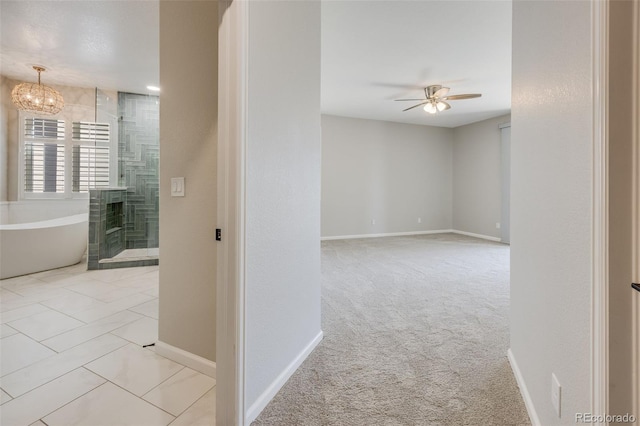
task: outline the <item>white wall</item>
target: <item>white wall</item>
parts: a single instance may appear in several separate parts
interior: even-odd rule
[[[510,121],[510,115],[495,118],[459,127],[453,129],[453,229],[478,234],[501,238],[501,230],[496,228],[496,223],[501,222],[501,202],[502,198],[501,181],[501,132],[498,126]]]
[[[217,1],[160,1],[160,8],[160,135],[160,245],[162,253],[159,271],[160,286],[159,341],[212,361],[216,359],[216,248],[215,235],[217,196],[216,192],[217,120],[217,35],[218,14]],[[170,177],[185,177],[185,197],[170,197]]]
[[[295,368],[296,360],[301,361],[321,337],[320,320],[320,74],[320,1],[299,2],[258,1],[249,3],[248,104],[246,154],[246,226],[245,281],[246,285],[245,354],[245,405],[249,422],[259,413]]]
[[[452,229],[452,129],[324,115],[322,121],[322,237]]]
[[[512,141],[511,220],[511,350],[542,425],[573,424],[575,412],[590,412],[590,300],[592,277],[591,247],[592,243],[592,143],[591,2],[558,1],[550,2],[513,2],[513,84],[511,122]],[[555,414],[551,401],[551,375],[555,371],[562,388],[562,419]]]

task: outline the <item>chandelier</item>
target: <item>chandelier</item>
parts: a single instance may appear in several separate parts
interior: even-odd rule
[[[15,86],[11,93],[12,102],[16,105],[18,109],[39,114],[50,115],[56,114],[62,110],[64,106],[64,101],[62,95],[56,90],[40,83],[40,73],[47,70],[43,67],[39,66],[33,66],[33,68],[38,74],[38,83],[22,83]]]

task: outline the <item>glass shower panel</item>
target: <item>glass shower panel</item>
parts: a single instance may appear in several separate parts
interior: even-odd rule
[[[108,124],[109,132],[109,141],[108,145],[109,159],[108,169],[109,179],[109,186],[114,187],[118,186],[118,117],[117,91],[108,91],[96,88],[96,96],[95,123],[101,123]]]
[[[126,249],[158,249],[159,243],[159,97],[155,96],[120,92],[118,96],[119,136],[118,150],[119,164],[119,185],[127,188],[127,202],[125,208]],[[154,250],[149,250],[148,253],[154,253]]]
[[[77,127],[90,134],[101,135],[104,144],[105,125],[109,130],[109,184],[90,188],[90,220],[88,269],[106,269],[124,267],[158,265],[159,255],[159,98],[154,96],[108,91],[96,89],[96,104],[95,123],[78,123]],[[98,151],[101,141],[96,137],[96,143],[83,149]],[[95,179],[100,178],[96,167]]]

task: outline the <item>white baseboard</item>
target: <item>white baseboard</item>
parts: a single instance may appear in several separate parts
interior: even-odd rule
[[[441,230],[417,231],[386,233],[370,234],[352,235],[330,236],[321,237],[321,241],[330,240],[354,239],[367,238],[374,238],[398,236],[425,235],[434,234],[453,233],[487,240],[491,241],[500,242],[501,238],[452,229],[443,229]]]
[[[457,234],[462,235],[488,240],[490,241],[501,242],[501,238],[497,237],[488,236],[486,235],[468,232],[464,231],[456,230],[451,230],[450,232]]]
[[[258,416],[296,370],[321,341],[323,337],[323,333],[321,330],[316,336],[294,359],[285,369],[257,399],[246,412],[245,419],[245,424],[251,424]]]
[[[513,372],[525,404],[532,426],[542,426],[540,421],[529,393],[517,363],[511,350],[512,349],[508,349],[507,354],[510,365]]]
[[[158,340],[155,345],[155,352],[159,355],[174,361],[213,378],[216,378],[216,363],[207,359],[168,344]]]
[[[422,235],[434,234],[451,233],[455,231],[448,229],[443,230],[416,231],[403,232],[387,233],[370,234],[352,235],[330,236],[321,237],[321,241],[330,240],[355,239],[366,238],[375,238],[384,237],[399,236]]]

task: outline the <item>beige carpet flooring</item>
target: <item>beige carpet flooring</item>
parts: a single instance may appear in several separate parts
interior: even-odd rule
[[[436,235],[329,241],[322,242],[322,323],[324,339],[260,415],[253,425],[507,425],[529,425],[529,419],[506,355],[509,345],[508,328],[509,300],[509,246],[451,234]]]

